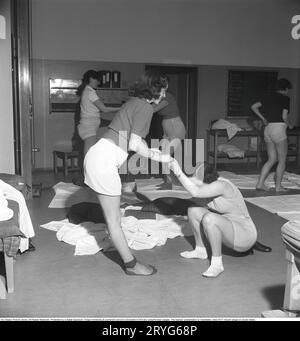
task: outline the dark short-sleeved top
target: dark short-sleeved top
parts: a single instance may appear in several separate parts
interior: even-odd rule
[[[136,97],[132,97],[124,104],[116,114],[113,119],[111,123],[109,124],[107,132],[102,137],[112,139],[119,146],[119,140],[122,141],[120,147],[128,152],[128,144],[130,136],[133,133],[143,138],[145,138],[149,131],[154,109],[145,99],[138,98]]]
[[[268,122],[272,123],[279,122],[283,122],[282,115],[283,110],[285,109],[289,111],[290,107],[290,101],[289,97],[280,93],[277,92],[272,94],[264,96],[261,101],[262,107],[261,111],[264,116],[267,120]]]
[[[163,106],[167,101],[167,105],[166,105],[161,109],[157,111],[158,114],[162,116],[163,119],[167,119],[174,118],[180,116],[179,111],[179,109],[176,101],[173,95],[172,94],[167,92],[166,97],[162,100],[160,104],[158,104],[158,109],[160,105]]]

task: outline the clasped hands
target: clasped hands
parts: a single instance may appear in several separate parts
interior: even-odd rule
[[[151,148],[152,157],[150,157],[154,160],[164,163],[166,163],[167,167],[174,172],[175,175],[178,176],[182,174],[183,172],[176,159],[175,159],[168,154],[163,154],[160,150],[155,148]]]

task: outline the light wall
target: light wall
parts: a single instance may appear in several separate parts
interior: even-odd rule
[[[289,78],[295,86],[291,97],[292,103],[292,113],[295,117],[295,123],[299,123],[300,103],[299,89],[300,85],[299,72],[294,68],[300,68],[300,53],[299,42],[291,38],[291,19],[299,10],[299,2],[294,0],[133,0],[32,0],[34,74],[33,75],[36,144],[41,150],[36,156],[36,168],[52,168],[52,151],[56,148],[70,146],[74,128],[73,113],[62,113],[49,114],[49,92],[48,83],[49,77],[77,79],[88,69],[116,69],[122,72],[123,79],[134,80],[140,73],[146,63],[197,66],[199,71],[197,125],[197,136],[204,139],[209,120],[226,116],[227,72],[231,64],[235,68],[268,68],[279,70],[279,76]]]
[[[72,137],[75,130],[74,119],[74,113],[50,113],[49,104],[49,78],[56,78],[80,80],[85,72],[90,69],[99,70],[119,70],[121,73],[122,86],[126,87],[137,79],[144,69],[144,64],[94,62],[88,61],[68,61],[46,60],[38,60],[34,59],[32,64],[33,66],[33,88],[34,120],[35,146],[39,148],[39,152],[35,153],[35,168],[51,168],[53,164],[52,155],[53,151],[57,149],[70,149],[72,146]]]
[[[13,109],[12,90],[11,57],[11,42],[10,37],[11,33],[10,24],[10,0],[2,0],[0,3],[0,14],[4,16],[6,21],[6,39],[0,39],[0,91],[0,172],[13,174],[15,170],[14,159],[14,148],[13,125]]]
[[[291,34],[292,27],[291,18],[299,12],[299,0],[149,0],[32,0],[33,34],[33,58],[40,59],[77,60],[180,64],[203,65],[226,65],[276,67],[300,67],[299,41],[292,39]]]

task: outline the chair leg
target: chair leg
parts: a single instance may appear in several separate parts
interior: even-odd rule
[[[66,177],[68,173],[68,161],[67,154],[64,154],[63,162],[64,174]]]
[[[54,173],[57,174],[57,155],[55,151],[53,153],[53,163]]]
[[[8,293],[13,293],[14,291],[14,270],[13,266],[14,258],[12,257],[8,257],[5,253],[4,255],[5,264],[6,272],[6,277],[7,289]]]

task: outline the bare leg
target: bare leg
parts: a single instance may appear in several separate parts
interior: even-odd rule
[[[207,252],[202,239],[200,227],[203,216],[209,212],[209,210],[205,208],[201,207],[190,207],[188,210],[188,216],[192,229],[195,239],[195,249],[191,251],[186,251],[181,253],[180,255],[185,258],[192,258],[207,259],[208,257]]]
[[[262,168],[256,187],[258,189],[267,189],[267,188],[264,183],[271,169],[276,162],[277,160],[277,154],[275,146],[275,144],[271,142],[266,142],[267,151],[268,155],[268,159],[267,161]]]
[[[275,178],[275,191],[281,191],[285,189],[281,186],[281,184],[286,165],[286,160],[288,148],[287,139],[286,139],[275,144],[278,157],[278,164],[276,169]]]
[[[134,260],[134,257],[131,252],[128,246],[127,241],[121,227],[120,202],[120,196],[110,196],[102,194],[98,194],[98,198],[102,208],[107,225],[109,233],[113,243],[120,255],[124,263]],[[136,263],[136,265],[131,270],[136,274],[145,275],[149,275],[153,273],[153,268],[146,265],[140,263]]]
[[[181,140],[177,138],[165,137],[164,136],[162,143],[162,153],[165,154],[173,156],[175,153],[175,158],[176,156],[175,152],[177,149],[181,144]],[[162,163],[162,168],[164,176],[164,182],[168,184],[172,184],[174,179],[174,181],[179,183],[176,176],[171,174],[170,172],[171,172],[167,165],[164,163]]]
[[[224,271],[222,260],[222,243],[228,247],[233,248],[234,244],[234,233],[232,224],[230,220],[220,215],[215,213],[210,212],[205,214],[202,220],[203,227],[211,247],[212,252],[212,256],[211,265],[203,275],[203,276],[208,277],[216,277]]]

